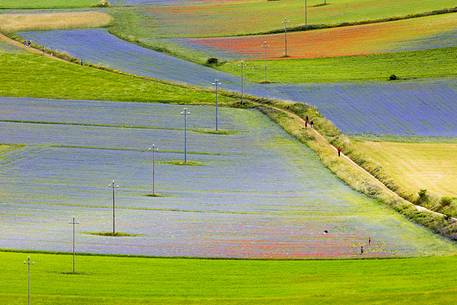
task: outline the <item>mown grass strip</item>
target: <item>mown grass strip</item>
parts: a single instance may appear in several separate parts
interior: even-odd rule
[[[103,124],[91,123],[68,122],[46,121],[22,120],[18,120],[0,119],[0,122],[7,123],[33,124],[48,125],[61,125],[70,126],[93,127],[111,128],[130,129],[137,129],[160,130],[179,131],[183,131],[183,128],[176,128],[168,127],[136,125]],[[191,132],[202,134],[219,135],[234,135],[240,132],[236,130],[219,130],[204,128],[188,128],[187,130]]]
[[[117,147],[101,147],[97,146],[79,145],[70,145],[52,144],[50,145],[44,145],[44,147],[56,148],[79,149],[101,150],[112,151],[124,151],[137,152],[152,153],[144,149],[133,148]],[[202,155],[221,156],[236,155],[236,153],[228,153],[210,152],[188,151],[187,154],[192,155]],[[156,153],[160,154],[164,154],[168,153],[173,154],[184,153],[180,150],[173,150],[167,149],[169,150],[161,150]],[[165,162],[174,163],[176,161],[163,161]]]

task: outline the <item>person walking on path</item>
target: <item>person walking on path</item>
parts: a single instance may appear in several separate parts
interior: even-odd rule
[[[372,242],[371,237],[369,237],[368,242],[369,245],[371,245],[371,240]]]
[[[311,128],[314,128],[314,122],[313,119],[310,123]]]
[[[364,248],[365,247],[361,246],[360,251],[360,255],[363,255],[364,253]]]
[[[337,149],[338,157],[342,156],[341,155],[341,152],[342,150],[339,146]]]

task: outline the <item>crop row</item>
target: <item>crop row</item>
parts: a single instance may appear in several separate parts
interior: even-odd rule
[[[78,238],[79,250],[88,252],[160,255],[169,256],[260,257],[346,257],[359,256],[359,248],[372,238],[375,243],[366,249],[365,256],[393,256],[447,253],[454,248],[450,245],[346,186],[325,168],[314,153],[293,139],[272,122],[255,111],[224,109],[221,113],[223,126],[230,126],[239,132],[228,135],[219,135],[190,132],[188,140],[190,160],[200,162],[201,166],[176,166],[168,162],[182,158],[183,131],[176,122],[184,122],[179,112],[183,107],[168,105],[123,104],[89,101],[84,102],[37,100],[10,100],[0,103],[0,117],[3,141],[10,143],[24,143],[25,147],[3,154],[1,158],[0,183],[4,191],[0,195],[2,219],[0,234],[4,247],[12,248],[67,251],[71,240],[64,229],[72,215],[79,219]],[[120,186],[117,192],[117,226],[119,231],[137,235],[133,237],[116,238],[90,235],[86,233],[108,231],[111,224],[111,193],[107,185],[114,177]],[[149,118],[151,126],[163,129],[142,129],[115,127],[71,125],[67,122],[95,122],[90,112],[105,114],[96,120],[97,124],[125,122],[134,126],[137,113],[140,122]],[[188,121],[196,127],[210,128],[207,124],[214,116],[213,108],[189,107],[191,114]],[[145,149],[154,143],[159,147],[156,168],[156,190],[162,197],[148,197],[151,191],[151,153]],[[34,123],[26,122],[30,117],[30,111],[34,111]],[[56,117],[64,113],[61,123],[55,122]],[[13,118],[24,123],[7,121]]]

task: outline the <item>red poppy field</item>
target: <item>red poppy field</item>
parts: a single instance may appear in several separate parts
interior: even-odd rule
[[[420,49],[439,47],[439,36],[457,30],[457,14],[442,15],[411,19],[393,22],[379,23],[357,26],[352,26],[310,31],[288,33],[287,37],[288,45],[288,56],[294,58],[312,58],[363,55],[395,51],[402,48],[406,48],[413,43],[417,44],[411,48]],[[266,35],[218,38],[189,39],[191,44],[206,47],[212,50],[231,53],[250,58],[261,58],[265,57],[263,42],[267,42],[266,58],[271,59],[283,58],[285,54],[285,34],[275,34],[273,35]],[[437,46],[425,43],[429,38],[438,38]],[[443,44],[447,42],[443,38]],[[420,43],[422,39],[424,43]]]

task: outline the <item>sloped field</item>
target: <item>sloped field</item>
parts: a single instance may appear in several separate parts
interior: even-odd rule
[[[253,95],[277,98],[307,103],[317,106],[320,111],[346,133],[352,134],[405,135],[440,136],[457,136],[457,125],[453,118],[457,117],[457,109],[454,102],[457,98],[457,91],[454,78],[439,80],[420,80],[393,82],[362,82],[326,84],[305,84],[283,85],[275,84],[265,85],[246,83],[245,92]],[[109,67],[135,74],[191,84],[211,88],[211,83],[216,78],[223,82],[222,87],[227,90],[240,91],[240,81],[239,77],[186,61],[161,53],[146,49],[119,39],[102,30],[88,30],[56,31],[22,33],[23,36],[51,48],[63,51],[89,62],[102,64]],[[246,75],[263,75],[262,63],[257,61],[247,63]],[[322,69],[321,73],[330,73],[336,67],[330,63]],[[229,70],[239,73],[241,68],[232,64]],[[301,74],[299,66],[295,71],[296,75],[306,75],[306,70]],[[354,68],[354,62],[348,61],[346,66]],[[271,61],[280,64],[285,61]],[[269,64],[268,69],[269,76],[271,72]],[[288,71],[283,74],[289,76]],[[420,69],[419,63],[415,66]]]
[[[451,43],[451,39],[445,39],[446,35],[452,35],[457,33],[457,14],[439,15],[398,21],[310,31],[289,33],[287,37],[288,41],[288,56],[294,58],[312,58],[357,55],[364,55],[376,53],[393,52],[400,50],[416,50],[456,46],[457,42]],[[265,35],[238,37],[195,39],[189,39],[184,43],[200,50],[206,46],[206,52],[216,57],[220,56],[225,57],[227,53],[244,57],[260,59],[266,57],[270,59],[278,59],[283,57],[285,53],[285,37],[282,33],[273,35]],[[267,45],[266,54],[262,46],[265,41]],[[428,44],[431,40],[434,44]]]
[[[4,155],[1,161],[0,182],[3,190],[0,194],[2,220],[0,230],[3,247],[12,248],[68,251],[71,239],[65,227],[72,216],[79,218],[78,249],[84,252],[187,256],[283,258],[326,257],[358,257],[360,246],[366,246],[365,256],[401,256],[454,253],[454,246],[352,190],[330,173],[310,150],[296,141],[259,113],[243,110],[221,109],[222,127],[235,132],[230,135],[207,134],[200,129],[213,127],[214,108],[196,106],[190,107],[189,158],[201,162],[203,166],[174,166],[166,161],[181,159],[183,138],[181,106],[122,103],[56,101],[3,98],[0,104],[0,122],[3,132],[3,142],[26,143],[26,147]],[[107,186],[114,177],[121,186],[117,199],[118,230],[140,236],[115,238],[87,235],[82,232],[109,231],[111,227],[111,191]],[[151,153],[144,151],[153,143],[159,146],[156,189],[163,197],[146,197],[151,191]],[[368,237],[372,238],[373,244],[367,245]]]
[[[457,197],[457,165],[455,157],[457,153],[457,144],[451,143],[409,143],[382,141],[371,141],[357,141],[357,148],[370,158],[382,166],[388,175],[394,178],[395,182],[412,194],[417,194],[421,189],[425,189],[436,195],[445,196]]]
[[[289,26],[296,26],[304,24],[304,0],[288,0],[274,1],[252,0],[250,1],[208,1],[204,3],[195,3],[152,7],[148,10],[158,21],[157,33],[164,37],[202,37],[256,33],[279,29],[283,27],[282,22],[285,17],[289,20]],[[452,8],[457,5],[454,0],[385,0],[381,1],[373,0],[351,0],[329,1],[328,5],[321,6],[323,0],[309,0],[308,19],[308,24],[339,24],[345,22],[354,22],[404,16],[447,8]]]
[[[455,84],[455,79],[444,79],[442,80],[422,80],[398,82],[382,82],[319,84],[313,84],[300,86],[296,85],[273,85],[269,87],[271,95],[297,101],[305,101],[316,106],[322,114],[336,124],[344,133],[351,134],[400,135],[405,136],[434,136],[457,137],[457,125],[454,119],[457,115],[457,88]]]
[[[42,13],[34,13],[30,14],[24,13],[16,14],[0,14],[0,30],[4,32],[14,32],[28,30],[32,29],[37,30],[63,29],[76,28],[81,28],[100,27],[108,25],[112,21],[112,17],[106,13],[91,11],[86,12]]]

